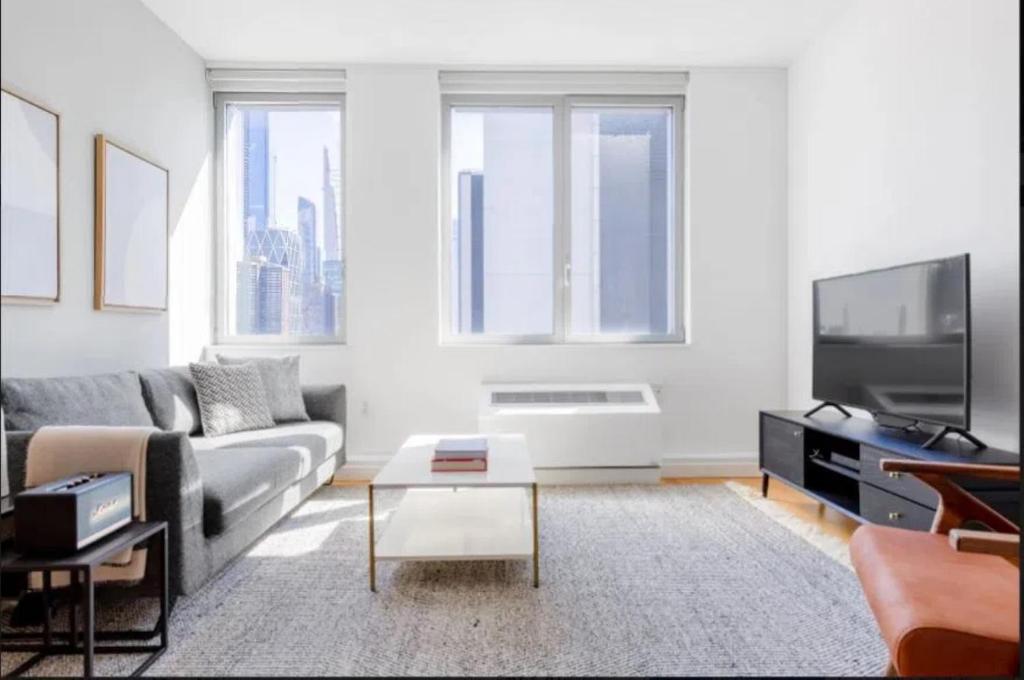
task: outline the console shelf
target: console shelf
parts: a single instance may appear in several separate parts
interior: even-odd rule
[[[763,477],[763,494],[767,493],[769,478],[779,480],[856,520],[928,531],[938,500],[934,491],[910,475],[888,476],[877,465],[882,458],[902,458],[939,462],[958,462],[1019,466],[1019,456],[1013,452],[992,448],[977,449],[968,441],[945,439],[931,449],[921,449],[929,434],[921,432],[895,432],[867,419],[820,411],[808,416],[798,411],[761,411],[759,464]],[[1017,521],[1020,486],[997,481],[962,478],[955,482],[1013,521]],[[843,466],[831,460],[834,454],[848,464]],[[860,470],[851,468],[852,464],[860,464]]]
[[[859,472],[838,464],[819,458],[809,457],[809,462],[836,473],[853,479],[859,480],[860,476]]]

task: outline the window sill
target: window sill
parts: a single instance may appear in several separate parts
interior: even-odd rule
[[[671,340],[666,339],[650,340],[605,340],[583,341],[550,341],[526,339],[489,339],[485,338],[475,339],[459,339],[445,338],[438,343],[441,348],[464,348],[483,347],[488,348],[509,347],[582,348],[605,348],[614,349],[637,348],[675,348],[688,347],[693,343],[685,339]]]
[[[296,339],[268,340],[262,341],[245,339],[239,340],[220,339],[205,347],[209,350],[228,349],[255,349],[267,351],[272,350],[313,350],[337,348],[347,346],[346,340],[340,339],[294,340]]]

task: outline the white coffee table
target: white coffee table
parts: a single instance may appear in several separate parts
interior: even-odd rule
[[[451,435],[412,435],[369,484],[369,574],[371,591],[376,592],[376,561],[381,560],[457,561],[533,559],[533,587],[539,587],[538,500],[536,478],[523,435],[513,434],[488,435],[488,470],[484,472],[432,472],[430,463],[437,440]],[[405,495],[380,535],[376,538],[374,518],[374,490],[406,488]]]

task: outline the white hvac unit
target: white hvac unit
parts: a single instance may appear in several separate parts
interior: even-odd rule
[[[483,384],[478,423],[480,433],[521,433],[525,435],[532,460],[537,470],[557,470],[616,469],[622,471],[610,478],[637,481],[641,478],[627,473],[630,468],[656,481],[663,451],[661,410],[650,384]],[[571,481],[563,475],[560,480]]]

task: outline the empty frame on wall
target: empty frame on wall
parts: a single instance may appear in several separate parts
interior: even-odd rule
[[[0,116],[2,132],[0,143],[0,252],[0,295],[4,302],[57,302],[60,296],[59,175],[59,115],[5,89],[0,89]]]
[[[167,170],[97,134],[95,141],[96,178],[95,183],[95,261],[94,306],[97,310],[110,309],[162,311],[167,310],[168,272],[168,199],[169,175]]]

